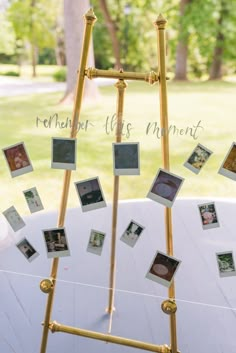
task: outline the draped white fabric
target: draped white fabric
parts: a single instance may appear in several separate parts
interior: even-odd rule
[[[172,207],[173,221],[174,256],[182,261],[175,277],[177,305],[177,319],[178,349],[184,353],[236,353],[235,329],[236,325],[236,276],[220,278],[215,253],[232,250],[236,260],[236,200],[206,199],[177,199]],[[169,318],[160,308],[162,301],[168,297],[168,291],[165,287],[146,278],[146,273],[157,250],[166,252],[165,241],[164,206],[149,200],[132,200],[119,202],[117,233],[117,265],[115,307],[111,334],[157,344],[170,344],[169,331]],[[40,279],[50,277],[51,260],[47,258],[46,248],[41,229],[56,228],[58,212],[40,212],[23,218],[27,225],[14,235],[3,218],[0,222],[0,247],[5,250],[0,252],[0,353],[39,353],[42,331],[41,323],[44,319],[47,295],[40,291],[39,286]],[[108,301],[109,270],[112,208],[110,204],[105,208],[83,213],[80,208],[69,209],[66,215],[65,228],[71,256],[60,259],[52,319],[66,325],[107,333],[109,320],[105,311]],[[135,349],[62,333],[49,333],[47,353],[64,353],[131,352]],[[214,200],[220,225],[218,228],[203,230],[197,205]],[[146,228],[133,248],[119,240],[131,219]],[[86,252],[91,228],[106,233],[104,245],[101,256]],[[30,263],[26,259],[12,242],[23,238],[27,238],[40,255]]]

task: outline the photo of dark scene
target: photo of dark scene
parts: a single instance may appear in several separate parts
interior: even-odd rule
[[[27,259],[31,258],[35,253],[36,255],[36,251],[27,240],[28,239],[23,239],[22,241],[17,244],[17,246],[18,248]]]
[[[104,200],[100,187],[99,183],[97,178],[95,178],[90,180],[82,182],[76,183],[76,187],[81,200],[81,202],[83,206],[92,204],[104,201]]]
[[[163,254],[158,252],[149,272],[154,275],[159,277],[165,280],[170,282],[172,279],[177,268],[180,262],[176,260]]]
[[[139,167],[138,145],[139,144],[116,144],[114,145],[115,161],[115,169],[138,169]]]
[[[66,239],[65,230],[63,229],[53,229],[51,230],[47,230],[43,231],[46,244],[48,253],[49,252],[55,252],[64,251],[68,250],[67,240]]]
[[[75,140],[73,139],[58,139],[54,138],[53,141],[53,163],[65,163],[74,164],[75,162]]]
[[[236,173],[236,145],[233,145],[233,146],[226,159],[223,165],[223,169],[224,168],[234,173]]]
[[[168,200],[173,201],[183,180],[175,176],[165,172],[161,170],[158,175],[154,184],[151,190],[151,192],[159,196]]]

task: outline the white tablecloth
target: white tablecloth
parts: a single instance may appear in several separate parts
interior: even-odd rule
[[[236,325],[236,277],[219,278],[215,252],[232,250],[236,259],[236,201],[215,199],[177,199],[173,206],[173,222],[174,256],[182,261],[175,278],[176,287],[178,348],[183,353],[236,353],[235,329]],[[162,301],[168,297],[168,289],[144,277],[157,250],[165,252],[164,206],[150,200],[133,200],[119,203],[117,234],[117,267],[115,304],[116,310],[113,317],[112,335],[122,336],[156,344],[170,344],[169,331],[169,318],[160,308]],[[65,225],[71,256],[60,259],[57,283],[53,308],[52,319],[66,325],[107,333],[109,321],[105,311],[108,301],[109,269],[112,207],[109,205],[105,208],[84,213],[79,208],[67,210]],[[44,319],[47,295],[39,290],[40,279],[49,277],[52,261],[48,259],[41,229],[55,228],[57,224],[57,212],[46,213],[42,211],[24,218],[26,226],[15,235],[18,240],[25,236],[41,255],[29,263],[11,241],[7,243],[5,238],[5,249],[0,254],[0,274],[1,278],[0,295],[0,353],[32,353],[39,352],[42,333],[41,323]],[[62,333],[49,334],[47,353],[82,353],[131,352],[135,349]],[[203,230],[197,205],[214,200],[220,224],[219,228]],[[131,219],[146,227],[133,249],[119,240]],[[89,235],[92,228],[107,233],[101,257],[86,251]]]

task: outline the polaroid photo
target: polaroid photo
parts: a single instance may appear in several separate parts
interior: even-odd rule
[[[113,165],[114,175],[139,175],[140,173],[139,152],[139,143],[113,143]]]
[[[97,255],[101,255],[104,243],[105,237],[105,233],[98,231],[92,229],[91,231],[89,240],[87,248],[87,252],[89,252]]]
[[[32,213],[42,210],[44,208],[39,195],[37,191],[36,187],[34,187],[23,191],[23,193],[25,197],[27,203],[30,211]]]
[[[233,252],[231,251],[227,251],[229,252],[224,252],[216,253],[216,256],[218,265],[219,273],[220,277],[224,277],[235,276],[236,274],[236,270],[233,257]]]
[[[4,211],[3,214],[14,231],[15,232],[16,232],[21,229],[25,226],[25,223],[17,211],[14,206],[11,206],[11,207]]]
[[[171,256],[169,256],[159,251],[157,251],[149,269],[147,273],[146,278],[147,278],[154,281],[167,287],[170,287],[171,284],[178,268],[181,262],[181,261]]]
[[[131,220],[125,231],[122,235],[120,239],[122,241],[133,248],[141,234],[145,228],[144,227],[133,220]]]
[[[12,177],[14,177],[33,171],[33,170],[29,157],[25,148],[24,142],[23,142],[16,144],[3,149],[2,149],[8,166]]]
[[[217,214],[214,201],[210,203],[207,203],[199,205],[198,206],[200,214],[203,230],[208,229],[216,228],[220,226],[218,220]]]
[[[25,257],[29,262],[32,262],[35,258],[39,256],[39,254],[29,242],[26,238],[21,239],[16,245],[17,247],[20,251]]]
[[[70,253],[66,236],[65,229],[66,228],[54,228],[52,229],[42,230],[46,246],[47,256],[49,258],[62,257],[66,256],[70,256]]]
[[[209,158],[213,152],[208,149],[202,145],[200,144],[198,144],[190,156],[184,164],[184,166],[196,174],[198,174]]]
[[[74,138],[52,138],[52,156],[51,167],[55,169],[75,170],[76,168],[76,139]]]
[[[81,181],[75,183],[76,190],[78,194],[83,212],[84,212],[97,209],[104,207],[106,207],[106,203],[104,198],[98,177],[94,177],[96,178],[93,178]]]
[[[165,170],[160,168],[157,173],[149,192],[148,191],[147,197],[157,202],[158,202],[167,207],[172,207],[172,206],[177,195],[184,180],[183,178],[176,175]]]
[[[231,179],[235,181],[236,181],[236,142],[233,142],[228,153],[225,158],[218,172],[218,173]]]

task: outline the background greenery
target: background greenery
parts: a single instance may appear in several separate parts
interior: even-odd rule
[[[235,108],[236,82],[220,81],[216,83],[209,82],[188,82],[180,84],[173,81],[168,83],[169,119],[169,124],[175,124],[178,129],[191,127],[200,121],[204,130],[199,130],[196,141],[189,135],[170,135],[171,163],[171,171],[186,179],[178,196],[235,197],[235,182],[218,174],[218,170],[235,137]],[[65,122],[67,117],[71,117],[72,107],[58,104],[62,93],[46,93],[48,94],[23,95],[15,97],[2,97],[0,103],[1,117],[0,121],[1,137],[1,147],[3,148],[24,140],[35,171],[12,179],[2,153],[0,157],[1,173],[1,181],[0,190],[2,211],[14,204],[23,213],[29,213],[22,191],[29,188],[36,186],[42,199],[45,209],[58,209],[63,181],[63,170],[51,169],[51,137],[61,136],[69,137],[69,128],[59,129],[53,123],[51,128],[45,128],[42,123],[35,124],[37,117],[43,120],[58,113],[59,121]],[[127,124],[132,124],[132,129],[128,138],[124,136],[123,141],[140,143],[140,152],[141,172],[140,176],[122,176],[120,182],[120,199],[145,198],[158,169],[162,165],[161,158],[161,146],[160,139],[154,134],[146,134],[146,127],[149,122],[156,122],[159,127],[159,108],[158,85],[150,86],[144,83],[129,82],[125,97],[125,105],[124,118],[125,123],[124,134],[127,132],[126,128]],[[112,201],[113,177],[112,150],[111,146],[115,139],[114,132],[106,133],[105,125],[107,117],[111,118],[116,111],[116,89],[112,86],[99,88],[100,95],[99,99],[95,105],[84,105],[82,109],[81,122],[90,121],[88,131],[80,130],[78,134],[77,157],[77,170],[72,172],[72,182],[68,205],[72,207],[78,206],[79,202],[73,182],[95,176],[99,176],[105,196],[107,202]],[[197,176],[182,165],[198,143],[199,142],[214,152]]]
[[[187,54],[186,70],[189,81],[169,80],[168,85],[169,123],[180,129],[194,126],[200,121],[203,128],[195,141],[189,134],[181,136],[170,136],[171,162],[171,170],[186,179],[178,196],[235,197],[234,182],[217,174],[219,168],[235,137],[235,104],[236,84],[235,75],[236,45],[236,2],[224,0],[130,0],[94,0],[92,4],[98,19],[93,32],[95,60],[96,67],[106,69],[114,67],[116,63],[108,28],[115,24],[120,49],[121,65],[127,70],[142,71],[157,70],[156,45],[156,32],[152,24],[161,11],[168,20],[167,32],[168,54],[167,65],[169,78],[176,78],[176,68],[178,61],[183,62],[179,53],[184,48]],[[59,104],[62,93],[51,93],[1,97],[0,108],[1,147],[6,147],[19,141],[24,141],[32,161],[34,172],[11,179],[3,155],[0,156],[1,174],[1,205],[2,211],[13,204],[24,213],[29,213],[22,191],[36,185],[46,210],[58,208],[63,180],[63,171],[51,169],[51,136],[69,136],[69,129],[47,128],[36,125],[36,118],[47,119],[56,114],[62,122],[72,115],[72,105]],[[1,28],[0,35],[0,75],[20,75],[12,78],[15,83],[32,76],[31,64],[35,63],[33,82],[46,82],[65,79],[66,65],[63,19],[63,1],[29,0],[9,0],[0,11]],[[151,87],[143,83],[129,82],[125,99],[125,124],[132,124],[131,137],[124,136],[123,141],[135,141],[140,143],[141,176],[122,176],[120,186],[120,199],[145,198],[158,169],[162,165],[160,139],[153,134],[145,134],[148,122],[156,122],[159,127],[159,108],[158,85]],[[107,135],[104,124],[107,118],[111,119],[116,109],[116,89],[112,86],[99,88],[99,99],[92,105],[83,105],[81,121],[89,120],[94,126],[78,134],[77,170],[73,173],[70,197],[68,204],[71,208],[79,203],[73,182],[99,175],[107,202],[112,200],[113,176],[112,153],[111,145],[114,140],[114,131]],[[198,142],[214,152],[198,176],[182,166]],[[212,65],[219,55],[222,80],[209,80]],[[106,3],[110,17],[109,23],[105,19],[101,4]]]
[[[117,38],[122,66],[129,70],[148,70],[157,68],[156,51],[156,33],[152,24],[160,12],[168,19],[169,24],[167,28],[168,42],[168,71],[175,73],[177,61],[182,59],[185,51],[187,58],[187,77],[192,78],[205,78],[209,77],[212,65],[216,60],[220,61],[222,75],[235,73],[236,48],[235,44],[236,38],[236,2],[225,0],[130,0],[94,0],[92,4],[98,20],[94,27],[94,48],[96,67],[107,69],[114,66],[115,58],[109,28],[114,27]],[[63,0],[50,0],[7,0],[5,11],[0,11],[1,28],[0,37],[0,62],[20,64],[30,61],[35,61],[40,64],[66,64],[63,19]],[[102,4],[106,5],[109,17],[109,21],[104,14]]]

